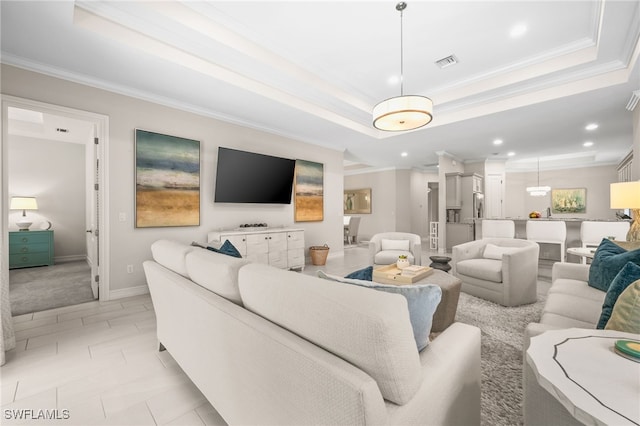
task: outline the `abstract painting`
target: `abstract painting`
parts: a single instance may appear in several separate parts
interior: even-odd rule
[[[185,226],[198,226],[200,222],[200,141],[193,140],[136,129],[135,134],[136,187],[135,214],[135,228]]]
[[[586,213],[586,188],[578,188],[576,189],[552,189],[551,195],[552,205],[552,213]]]
[[[295,222],[323,221],[323,164],[302,160],[296,160],[294,184],[294,194],[295,198],[294,207],[294,212]]]

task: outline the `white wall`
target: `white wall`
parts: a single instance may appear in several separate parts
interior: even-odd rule
[[[395,203],[396,181],[396,170],[386,170],[384,171],[344,176],[344,189],[356,189],[371,188],[371,214],[363,214],[353,215],[361,217],[358,233],[358,240],[368,240],[374,234],[381,232],[396,231],[396,207]]]
[[[640,106],[636,106],[636,107],[633,113],[633,147],[632,180],[640,180]]]
[[[33,196],[37,198],[38,211],[27,211],[27,216],[33,223],[31,230],[37,230],[44,221],[51,221],[54,234],[54,255],[57,262],[70,258],[86,258],[85,229],[85,145],[79,144],[37,139],[12,135],[8,142],[8,184],[9,196]],[[9,230],[17,230],[15,223],[23,213],[20,211],[12,211],[9,216]]]
[[[575,188],[586,188],[587,204],[585,214],[553,214],[554,217],[562,218],[605,219],[615,219],[615,210],[609,209],[610,183],[617,181],[616,165],[584,168],[576,168],[560,170],[541,170],[540,175],[540,186],[549,185],[552,189]],[[531,197],[526,192],[526,186],[537,186],[537,176],[537,172],[506,173],[506,185],[505,216],[526,218],[530,212],[536,210],[545,215],[547,207],[551,207],[551,193],[543,197]]]
[[[234,228],[243,223],[266,222],[271,226],[294,225],[305,230],[306,246],[329,244],[333,255],[342,250],[343,153],[275,135],[129,97],[8,66],[2,65],[2,93],[10,95],[97,113],[109,116],[109,140],[107,149],[109,165],[110,277],[112,290],[126,289],[146,285],[141,263],[150,257],[150,244],[160,238],[173,239],[188,243],[192,241],[205,242],[207,231]],[[196,227],[134,229],[134,131],[135,127],[201,141],[201,225]],[[293,223],[293,205],[228,205],[214,204],[213,199],[217,146],[222,146],[289,158],[310,160],[324,164],[324,221]],[[134,274],[127,274],[125,267],[130,264],[134,266]],[[126,222],[117,221],[120,213],[126,214]]]
[[[372,188],[372,214],[360,214],[359,240],[368,240],[372,235],[382,232],[410,232],[420,235],[425,239],[429,236],[428,214],[429,210],[427,194],[428,182],[438,182],[438,175],[417,170],[388,170],[344,176],[344,189],[353,189]]]

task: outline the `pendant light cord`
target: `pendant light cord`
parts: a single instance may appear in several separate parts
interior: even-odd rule
[[[400,11],[400,35],[401,47],[400,64],[401,74],[400,78],[401,90],[401,96],[404,96],[404,78],[403,73],[404,75],[403,66],[404,59],[403,52],[403,12],[407,5],[405,2],[401,2],[396,5],[396,9]]]

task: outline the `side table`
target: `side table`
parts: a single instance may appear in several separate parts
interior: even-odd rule
[[[429,257],[432,262],[429,266],[435,269],[438,269],[447,272],[452,268],[449,264],[450,260],[451,262],[451,257],[445,256],[431,256]]]
[[[39,230],[37,231],[13,231],[9,232],[9,269],[37,266],[49,266],[54,264],[54,237],[53,230]]]
[[[572,328],[548,331],[531,339],[531,344],[526,353],[525,370],[525,394],[524,415],[525,425],[551,424],[574,425],[640,425],[640,363],[625,358],[616,354],[613,349],[615,341],[621,339],[640,341],[640,335],[607,330],[597,330]]]

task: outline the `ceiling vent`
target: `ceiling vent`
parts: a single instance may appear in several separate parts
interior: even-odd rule
[[[637,91],[633,91],[628,103],[626,107],[627,110],[632,111],[634,110],[640,99],[640,90],[635,90]]]
[[[437,65],[442,69],[454,65],[458,63],[458,60],[455,55],[450,55],[446,57],[436,61],[435,64]]]

